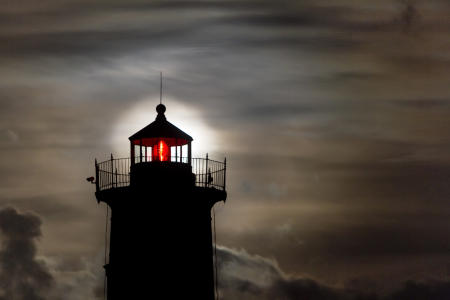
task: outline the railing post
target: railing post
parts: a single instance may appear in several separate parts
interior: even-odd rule
[[[223,190],[225,190],[226,178],[226,156],[224,159],[224,167],[223,182]]]
[[[135,146],[132,141],[131,143],[130,141],[130,161],[131,165],[134,165],[135,161]]]
[[[207,179],[208,167],[208,152],[206,155],[206,166],[204,176],[205,183],[204,181],[205,188],[207,186],[208,178]]]
[[[118,176],[117,167],[115,170],[115,187],[119,186],[118,185]]]
[[[97,161],[97,159],[95,159],[95,177],[96,191],[99,191],[99,169]]]
[[[113,176],[114,172],[113,169],[114,171],[113,164],[113,155],[111,152],[111,159],[110,163],[111,163],[110,169],[111,177],[110,176],[111,180],[111,187],[114,187],[113,180],[114,182]]]
[[[189,142],[188,145],[188,164],[191,168],[191,161],[192,157],[191,152],[191,142]]]

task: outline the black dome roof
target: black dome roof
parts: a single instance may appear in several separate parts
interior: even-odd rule
[[[154,122],[151,123],[136,133],[129,137],[129,139],[132,143],[136,145],[140,145],[142,140],[142,145],[152,145],[154,139],[157,138],[173,139],[177,141],[170,144],[177,145],[183,145],[194,140],[191,136],[184,132],[174,125],[166,120],[164,113],[166,109],[165,105],[159,104],[156,108],[158,114]]]

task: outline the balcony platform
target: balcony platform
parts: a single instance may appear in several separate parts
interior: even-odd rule
[[[171,172],[174,176],[174,186],[176,183],[176,175],[180,173],[192,174],[191,185],[193,180],[194,193],[198,194],[199,198],[205,197],[216,202],[226,200],[227,196],[225,189],[226,167],[226,160],[223,162],[212,160],[208,158],[193,158],[190,162],[185,158],[176,161],[172,160],[168,161],[149,161],[145,160],[132,164],[130,158],[120,158],[116,159],[111,156],[110,160],[95,164],[96,176],[96,195],[98,202],[102,201],[112,205],[111,201],[116,198],[120,199],[130,193],[131,186],[136,180],[130,177],[139,174],[139,177],[144,178],[146,173],[152,174],[164,174],[168,180],[167,185],[170,186],[171,182]]]

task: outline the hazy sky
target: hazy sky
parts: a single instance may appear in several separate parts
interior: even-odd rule
[[[93,300],[102,293],[105,207],[96,203],[93,186],[84,179],[94,174],[94,158],[105,161],[111,154],[127,157],[128,137],[155,119],[159,98],[159,71],[164,73],[164,98],[167,119],[194,137],[194,156],[228,157],[227,202],[216,206],[222,299],[307,299],[347,299],[363,293],[367,299],[411,299],[411,290],[422,299],[443,299],[450,294],[450,49],[450,5],[447,0],[411,1],[378,0],[218,1],[64,1],[49,0],[43,1],[7,1],[0,6],[0,225],[2,234],[0,256],[0,279],[9,278],[10,283],[0,283],[0,299],[44,299]],[[23,267],[36,282],[22,280]],[[10,278],[12,267],[19,275]]]

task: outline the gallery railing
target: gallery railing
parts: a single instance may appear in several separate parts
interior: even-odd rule
[[[95,178],[96,190],[99,191],[115,188],[129,186],[130,184],[130,170],[131,162],[130,158],[115,158],[111,155],[111,159],[99,163],[95,162],[95,168],[96,174]],[[226,159],[222,162],[209,159],[207,154],[205,158],[192,158],[191,163],[192,171],[195,175],[196,180],[195,182],[196,186],[215,188],[221,190],[225,190],[226,176]],[[189,158],[171,157],[168,160],[161,163],[187,163]],[[147,160],[141,162],[151,162],[151,157],[147,157]],[[138,159],[134,162],[140,163]]]

